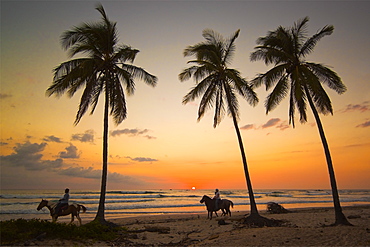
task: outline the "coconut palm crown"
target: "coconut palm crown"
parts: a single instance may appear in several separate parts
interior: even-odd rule
[[[257,87],[264,84],[267,90],[274,88],[265,101],[266,113],[274,109],[280,102],[284,98],[289,94],[290,101],[289,116],[289,122],[294,126],[295,111],[298,110],[301,122],[307,122],[307,113],[306,115],[307,102],[312,98],[314,104],[319,113],[326,114],[330,113],[333,114],[333,109],[329,97],[322,86],[322,83],[340,94],[345,92],[346,88],[337,74],[329,68],[321,64],[306,61],[305,59],[313,50],[319,40],[325,36],[332,34],[334,29],[333,25],[325,26],[311,37],[307,37],[307,23],[310,19],[307,17],[299,21],[292,28],[279,27],[275,30],[268,33],[267,36],[258,38],[255,50],[250,57],[251,61],[263,60],[266,65],[273,65],[274,67],[265,73],[257,76],[252,82],[253,86]]]
[[[184,81],[189,79],[193,76],[196,81],[196,85],[183,99],[184,104],[193,101],[203,94],[198,113],[198,121],[202,118],[207,110],[212,107],[215,107],[213,127],[216,127],[221,121],[226,111],[231,116],[239,118],[239,106],[237,94],[241,95],[245,99],[253,106],[258,103],[258,99],[255,93],[244,78],[242,78],[240,72],[234,69],[228,68],[232,60],[235,50],[235,39],[238,37],[240,30],[236,31],[233,36],[226,40],[221,35],[214,31],[206,28],[203,32],[203,37],[207,40],[192,46],[188,46],[184,51],[184,56],[195,56],[196,60],[192,60],[187,63],[194,65],[183,70],[179,75],[180,81]]]
[[[268,32],[266,36],[257,39],[257,45],[254,52],[250,56],[251,61],[263,60],[266,65],[272,65],[272,68],[265,73],[257,75],[252,81],[254,88],[265,84],[266,90],[272,89],[265,102],[266,112],[267,113],[274,109],[285,97],[289,95],[289,123],[294,126],[294,120],[296,108],[299,114],[300,122],[307,122],[307,116],[306,111],[308,102],[316,121],[325,153],[330,179],[336,216],[335,224],[350,224],[342,212],[329,148],[319,114],[333,114],[333,110],[330,98],[323,87],[323,84],[341,95],[346,91],[346,87],[336,72],[321,64],[306,61],[306,57],[313,51],[317,43],[322,38],[332,34],[334,29],[332,25],[325,26],[312,36],[308,38],[307,31],[309,18],[305,17],[294,24],[294,26],[287,28],[279,26],[276,30]]]
[[[103,132],[103,166],[102,173],[101,192],[98,211],[95,219],[105,223],[104,214],[104,207],[107,175],[108,153],[108,118],[110,114],[117,125],[121,123],[127,116],[127,109],[126,105],[125,92],[129,95],[133,94],[135,90],[135,79],[140,79],[150,86],[155,86],[157,82],[157,78],[144,70],[143,68],[137,67],[132,64],[139,50],[123,45],[118,44],[118,39],[116,23],[109,20],[102,5],[98,5],[96,8],[100,13],[102,17],[102,21],[94,23],[84,23],[69,30],[64,32],[61,37],[61,44],[64,49],[68,51],[71,58],[78,55],[78,57],[62,63],[54,69],[54,76],[52,84],[47,90],[47,96],[53,95],[60,96],[65,93],[71,98],[80,89],[84,88],[75,120],[75,125],[77,125],[90,106],[92,115],[98,103],[100,95],[103,94],[105,98]]]

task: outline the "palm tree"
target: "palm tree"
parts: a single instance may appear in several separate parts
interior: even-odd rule
[[[184,56],[195,56],[195,60],[187,62],[194,65],[183,70],[179,75],[179,81],[185,81],[192,77],[196,80],[196,85],[183,99],[183,104],[193,101],[198,97],[202,97],[200,103],[198,114],[198,122],[202,118],[207,110],[214,106],[215,108],[213,125],[214,129],[221,121],[226,111],[231,116],[236,132],[240,148],[248,191],[250,200],[251,213],[250,217],[254,219],[261,218],[258,213],[248,169],[246,157],[240,132],[238,125],[239,113],[239,104],[237,94],[241,95],[250,105],[255,106],[258,102],[257,96],[250,86],[237,70],[229,68],[235,49],[235,41],[239,34],[240,30],[236,31],[231,37],[225,40],[219,33],[209,29],[203,30],[203,36],[207,41],[187,47],[184,51]]]
[[[284,97],[290,94],[289,121],[294,127],[294,115],[297,107],[300,117],[300,122],[303,123],[307,122],[306,107],[307,101],[314,115],[322,142],[325,153],[330,179],[335,211],[335,225],[341,224],[348,225],[350,224],[342,212],[340,204],[334,171],[330,153],[328,145],[320,118],[318,113],[326,114],[330,113],[333,114],[333,108],[330,100],[322,85],[323,84],[340,94],[344,93],[346,89],[339,76],[333,71],[327,67],[321,64],[305,61],[306,56],[311,53],[319,40],[325,36],[332,34],[334,29],[333,25],[325,26],[311,37],[307,37],[307,24],[310,18],[306,17],[289,28],[279,27],[276,30],[268,32],[267,36],[258,38],[255,50],[250,57],[251,61],[262,60],[268,65],[272,64],[275,66],[263,74],[259,74],[251,83],[257,87],[264,84],[267,90],[274,87],[272,91],[268,96],[265,102],[266,114],[277,106]]]
[[[82,56],[68,61],[61,64],[54,69],[54,76],[52,84],[47,90],[47,96],[55,95],[60,96],[66,92],[71,98],[79,88],[84,87],[78,110],[74,124],[77,125],[90,106],[92,115],[95,111],[100,95],[104,92],[105,103],[104,108],[103,135],[103,161],[101,187],[99,205],[95,220],[105,224],[105,200],[108,166],[108,118],[110,114],[113,118],[115,124],[119,125],[127,116],[127,112],[124,87],[128,95],[133,95],[135,88],[135,84],[134,79],[138,78],[142,80],[150,86],[155,86],[157,82],[157,78],[147,72],[142,68],[131,65],[139,51],[126,45],[119,45],[118,42],[116,23],[109,20],[102,5],[99,4],[96,8],[102,16],[102,21],[90,24],[86,23],[64,32],[61,37],[61,43],[64,49],[68,51],[71,58],[78,54]]]

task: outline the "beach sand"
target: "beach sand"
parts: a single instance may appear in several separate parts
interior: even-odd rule
[[[250,228],[241,223],[247,212],[241,212],[233,211],[231,217],[215,217],[211,220],[207,219],[207,213],[201,214],[191,214],[144,216],[109,220],[128,229],[130,233],[111,242],[100,242],[88,241],[82,244],[73,242],[52,240],[35,243],[39,245],[60,245],[113,246],[370,246],[370,205],[343,207],[343,212],[354,226],[328,226],[334,222],[334,208],[291,209],[289,214],[270,214],[264,210],[259,213],[264,217],[285,221],[284,226],[277,227]],[[225,225],[218,224],[221,219],[225,221]]]

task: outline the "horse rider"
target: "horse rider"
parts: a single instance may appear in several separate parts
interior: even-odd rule
[[[64,196],[60,199],[59,200],[59,201],[55,209],[55,214],[58,215],[59,215],[59,213],[60,209],[67,205],[68,205],[69,199],[69,189],[67,188],[66,187]]]
[[[220,208],[219,207],[221,200],[220,193],[218,189],[216,189],[215,192],[215,196],[212,198],[215,199],[215,209],[216,211]]]

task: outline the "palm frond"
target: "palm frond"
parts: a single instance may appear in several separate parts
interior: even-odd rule
[[[126,70],[122,68],[118,67],[120,66],[115,66],[115,69],[118,76],[122,81],[125,85],[126,91],[128,95],[133,95],[135,91],[135,83],[132,77],[132,74]]]
[[[109,87],[110,91],[110,93],[109,97],[110,101],[109,100],[111,111],[110,115],[111,114],[116,125],[119,125],[127,116],[127,112],[125,96],[123,89],[118,76],[114,76],[116,77],[112,80],[113,84]]]
[[[119,61],[122,63],[124,63],[128,61],[132,63],[135,60],[136,56],[139,52],[139,50],[131,48],[130,46],[125,45],[121,45],[117,50],[113,58],[114,61]]]
[[[304,77],[306,82],[304,88],[305,86],[305,90],[306,94],[309,93],[319,112],[325,115],[329,113],[333,114],[333,110],[332,108],[331,101],[327,94],[323,88],[318,77],[310,70],[304,66],[302,66],[302,73]]]
[[[282,76],[280,78],[272,92],[269,94],[265,102],[266,114],[272,110],[280,103],[283,98],[285,98],[289,90],[289,86],[287,80],[287,76]]]
[[[147,84],[153,87],[155,87],[157,83],[158,79],[157,77],[149,73],[145,70],[143,68],[128,64],[122,64],[122,69],[128,71],[126,72],[130,73],[133,78],[139,78],[139,79],[144,81]]]
[[[226,44],[224,56],[222,63],[225,64],[230,64],[236,48],[235,45],[235,41],[238,36],[239,36],[240,30],[239,28],[228,40]]]
[[[234,88],[238,94],[242,96],[251,106],[256,106],[258,102],[259,101],[256,93],[251,86],[246,80],[246,79],[241,77],[240,72],[234,69],[226,69],[226,77],[230,80],[228,81],[232,84],[232,88]]]
[[[207,40],[209,44],[217,46],[223,43],[224,43],[224,38],[217,32],[211,29],[206,29],[204,30],[203,31],[202,36]]]
[[[338,94],[340,94],[344,93],[347,89],[345,85],[343,83],[341,79],[336,72],[333,71],[329,68],[321,64],[306,62],[305,65],[317,76],[320,81],[326,85],[331,89],[335,90]]]
[[[258,46],[254,48],[257,50],[253,52],[252,52],[250,56],[250,60],[253,61],[263,60],[266,65],[268,65],[272,64],[277,65],[281,63],[285,63],[292,60],[294,58],[283,50],[275,48],[276,47],[264,46]]]
[[[202,120],[201,119],[204,115],[207,110],[212,107],[215,101],[215,98],[217,90],[217,86],[215,83],[211,83],[209,87],[206,89],[204,94],[200,102],[200,105],[198,111],[198,121]]]
[[[77,112],[75,120],[74,125],[77,125],[80,121],[83,116],[86,112],[90,104],[92,99],[98,100],[96,99],[97,95],[102,91],[99,91],[101,88],[95,77],[91,77],[89,81],[87,82],[83,93],[80,102],[78,112]]]
[[[46,93],[49,97],[54,94],[59,97],[68,90],[68,96],[72,97],[76,91],[78,89],[83,86],[85,82],[88,78],[90,76],[94,73],[94,65],[93,67],[94,62],[90,59],[75,59],[63,63],[54,69],[54,77],[52,85],[47,89]]]
[[[266,90],[268,90],[276,84],[281,78],[281,77],[285,76],[286,71],[289,65],[285,64],[280,64],[282,65],[278,65],[270,69],[270,70],[263,74],[259,74],[256,78],[251,81],[252,85],[255,85],[253,86],[258,87],[262,85],[263,83],[265,86]]]
[[[306,17],[296,22],[295,22],[293,27],[291,29],[291,33],[293,38],[292,41],[294,51],[294,54],[298,54],[300,52],[302,44],[306,38],[307,34],[307,22],[310,20],[308,19],[310,18]]]
[[[190,91],[183,99],[183,104],[187,104],[189,102],[193,101],[206,91],[208,87],[210,87],[214,79],[213,75],[205,78],[202,81],[197,84],[197,86],[193,87]]]
[[[179,80],[182,82],[191,78],[192,75],[196,72],[199,67],[197,66],[190,66],[192,67],[186,68],[178,75]]]
[[[295,106],[294,87],[295,87],[293,83],[291,86],[290,94],[289,105],[289,124],[292,124],[293,128],[295,128]]]
[[[325,36],[330,35],[332,34],[334,30],[334,26],[331,25],[327,26],[329,25],[323,27],[323,28],[310,38],[306,40],[306,41],[302,46],[301,51],[300,49],[299,55],[304,57],[311,53],[319,40]]]
[[[226,83],[223,83],[225,94],[226,100],[227,98],[227,103],[228,115],[235,117],[235,118],[238,122],[239,118],[239,104],[237,96],[236,98],[235,90],[231,87],[229,83],[225,82]]]
[[[213,126],[214,128],[218,125],[219,125],[224,115],[225,110],[224,105],[223,96],[222,87],[219,87],[217,91],[217,94],[215,98],[216,103],[215,104],[214,122]]]

